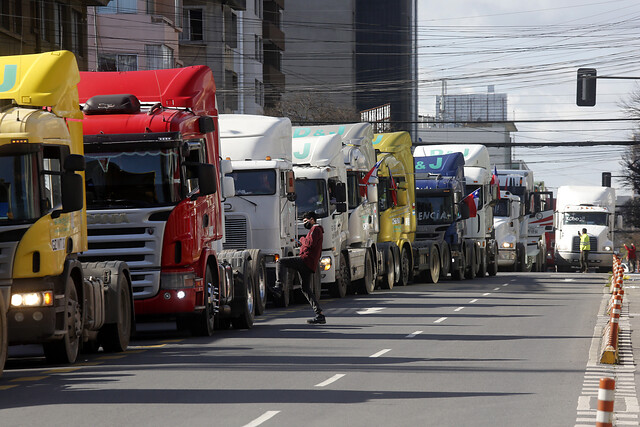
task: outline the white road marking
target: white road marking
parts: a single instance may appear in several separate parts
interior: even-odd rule
[[[368,356],[371,358],[375,358],[380,356],[392,350],[390,349],[384,349],[378,352],[373,354],[374,355]]]
[[[490,293],[486,293],[482,294],[482,296],[487,296],[492,294]]]
[[[281,411],[267,411],[262,415],[244,426],[245,427],[256,427],[270,419],[279,413]]]
[[[501,286],[505,287],[509,285],[510,284],[506,283]]]
[[[569,282],[576,280],[572,278],[567,278],[565,279],[564,280],[564,281]]]
[[[447,319],[447,317],[442,317],[438,319],[433,322],[434,323],[440,323]]]
[[[330,378],[320,383],[315,385],[315,387],[324,387],[338,380],[346,375],[347,374],[336,374]]]
[[[416,331],[406,336],[406,338],[413,338],[418,335],[422,333],[424,331]]]
[[[472,299],[474,300],[470,300],[469,303],[474,303],[478,301],[478,299]]]
[[[457,312],[462,310],[463,309],[465,308],[462,306],[457,308],[453,311]]]
[[[496,287],[498,288],[494,288],[494,291],[496,291],[500,290],[500,287]]]
[[[364,310],[358,311],[357,310],[357,314],[365,315],[369,314],[373,314],[377,313],[382,310],[386,308],[387,307],[372,307]]]

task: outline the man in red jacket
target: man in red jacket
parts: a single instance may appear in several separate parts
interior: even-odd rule
[[[635,245],[632,243],[630,247],[625,244],[624,245],[627,251],[627,256],[629,267],[629,269],[631,273],[635,273],[636,271],[637,260],[636,249]]]
[[[312,276],[316,271],[321,256],[323,237],[323,227],[316,223],[317,219],[317,215],[312,211],[304,214],[303,219],[304,227],[309,230],[306,236],[300,238],[300,256],[282,257],[278,260],[279,265],[276,269],[277,276],[276,281],[276,289],[282,292],[279,270],[282,268],[290,268],[299,272],[302,279],[302,292],[309,302],[317,317],[306,322],[310,324],[325,324],[326,320],[321,308],[316,298],[311,285]]]

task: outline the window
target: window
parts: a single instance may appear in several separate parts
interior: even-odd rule
[[[101,14],[129,13],[137,13],[137,0],[111,0],[107,6],[96,7],[96,13]],[[147,2],[147,9],[149,6],[149,2]]]
[[[138,70],[138,57],[134,54],[120,54],[100,53],[98,61],[98,71],[134,71]]]
[[[263,48],[262,37],[258,35],[254,35],[255,46],[254,47],[254,57],[258,62],[262,63],[263,61]]]
[[[82,22],[82,16],[80,12],[73,10],[71,16],[72,28],[71,26],[72,36],[72,49],[73,53],[77,56],[84,56],[84,48],[85,50],[84,41],[84,34]]]
[[[165,45],[145,45],[146,65],[146,69],[150,70],[157,69],[165,69],[172,68],[174,63],[173,54],[173,50]]]
[[[263,18],[263,13],[262,0],[254,0],[254,11],[256,16],[261,19]]]
[[[358,207],[362,200],[361,192],[366,192],[366,186],[361,186],[360,181],[364,175],[359,172],[352,172],[347,172],[347,182],[348,204],[348,209],[354,209]]]
[[[9,2],[5,1],[1,1],[3,2],[0,2],[0,25],[4,28],[6,29],[10,29],[11,21],[11,16],[10,6]]]
[[[255,82],[255,103],[261,106],[263,106],[264,102],[264,84],[260,81],[256,79]]]
[[[64,13],[65,5],[58,3],[54,3],[54,19],[53,21],[54,37],[53,43],[62,49],[65,35],[64,30],[65,15]]]
[[[204,33],[203,8],[185,8],[183,11],[183,31],[180,36],[180,40],[187,41],[204,41]]]
[[[146,0],[146,13],[149,14],[155,14],[156,12],[156,6],[155,1],[157,0]]]
[[[34,13],[36,21],[34,27],[38,31],[41,40],[45,41],[49,39],[50,20],[46,18],[48,18],[47,13],[45,6],[44,0],[37,0],[34,6],[35,8]]]
[[[225,70],[225,107],[227,111],[236,111],[238,108],[238,77],[236,73],[229,70]]]
[[[61,164],[61,158],[60,149],[56,147],[48,147],[44,150],[43,157],[43,165],[44,187],[43,201],[45,204],[45,210],[58,209],[62,207]]]
[[[230,14],[225,14],[225,39],[227,47],[236,48],[237,46],[237,41],[238,37],[237,32],[237,15],[233,13],[228,13]]]

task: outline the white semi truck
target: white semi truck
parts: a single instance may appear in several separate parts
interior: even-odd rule
[[[521,230],[521,204],[520,197],[504,190],[500,192],[500,199],[494,207],[494,226],[496,239],[498,246],[498,267],[508,271],[519,271],[525,258],[526,250],[526,241],[523,241],[520,234]]]
[[[262,314],[267,301],[267,293],[275,283],[276,259],[297,254],[296,243],[295,191],[292,158],[292,127],[289,119],[264,116],[221,114],[219,120],[221,147],[221,156],[230,162],[232,171],[225,175],[234,179],[235,196],[226,198],[224,203],[225,217],[225,232],[224,249],[248,249],[251,253],[255,276],[255,304],[256,314]],[[274,297],[274,303],[283,306],[288,306],[291,289]]]
[[[580,249],[580,239],[578,232],[585,228],[590,238],[590,251],[588,259],[589,267],[594,267],[601,271],[608,271],[612,268],[615,215],[615,190],[609,187],[587,186],[562,186],[557,189],[556,211],[554,215],[556,271],[568,271],[579,267]]]
[[[321,282],[333,296],[342,297],[350,290],[364,294],[373,293],[381,259],[376,244],[379,229],[377,199],[377,178],[365,183],[364,178],[376,163],[376,155],[372,145],[373,131],[369,123],[352,124],[308,127],[294,127],[293,138],[293,159],[296,184],[298,220],[305,211],[314,211],[318,216],[318,221],[324,230],[323,250],[320,262]],[[305,231],[299,221],[298,226],[300,235]]]
[[[498,202],[498,189],[497,182],[492,184],[492,177],[493,173],[487,148],[479,144],[449,144],[445,145],[424,145],[416,147],[413,157],[438,155],[457,152],[461,152],[465,160],[464,170],[466,186],[466,193],[470,194],[478,189],[479,196],[477,202],[477,215],[466,220],[465,238],[473,239],[475,243],[470,257],[466,261],[468,268],[465,276],[470,279],[476,276],[485,277],[487,273],[494,276],[497,271],[498,248],[493,225],[493,206]]]

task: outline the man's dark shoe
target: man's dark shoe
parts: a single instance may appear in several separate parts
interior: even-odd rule
[[[326,324],[326,320],[324,315],[319,315],[314,318],[315,319],[311,319],[307,320],[308,325],[309,324]]]

